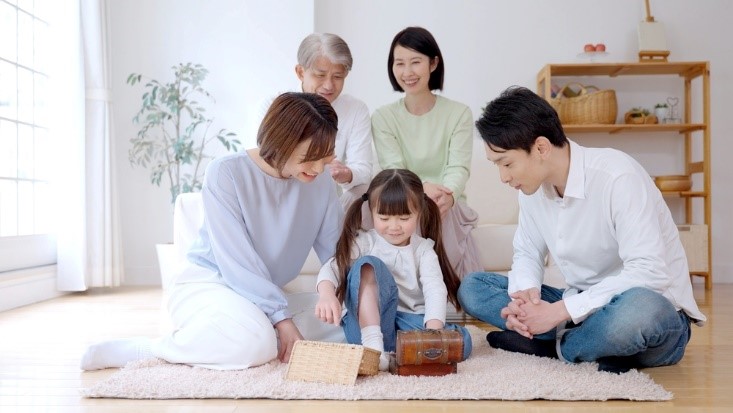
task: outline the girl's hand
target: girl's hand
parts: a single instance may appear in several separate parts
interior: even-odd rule
[[[325,280],[318,283],[317,290],[319,293],[319,300],[315,308],[315,316],[323,322],[329,323],[339,326],[342,312],[340,302],[336,296],[336,287],[332,282]]]
[[[318,302],[315,308],[315,316],[323,322],[338,326],[340,323],[342,311],[341,304],[335,295],[321,294]]]
[[[279,346],[278,355],[279,360],[284,363],[288,363],[295,342],[304,339],[292,319],[285,319],[274,325],[278,333],[278,342]]]

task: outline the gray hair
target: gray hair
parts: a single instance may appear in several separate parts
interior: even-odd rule
[[[352,55],[347,44],[342,38],[337,35],[329,33],[314,33],[307,36],[300,44],[297,55],[298,64],[306,69],[311,68],[317,58],[321,57],[325,57],[334,64],[339,64],[343,65],[347,72],[351,70],[353,63]]]

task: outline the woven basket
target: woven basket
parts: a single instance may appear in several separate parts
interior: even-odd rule
[[[641,112],[636,110],[631,110],[626,112],[624,116],[624,122],[627,124],[658,124],[658,118],[654,115],[651,114],[645,115]]]
[[[585,86],[579,83],[569,83],[559,90],[555,98],[550,98],[549,103],[557,112],[562,124],[615,124],[617,113],[617,103],[615,91],[610,89],[600,90],[594,86]],[[572,85],[578,85],[580,90],[576,97],[566,97],[566,90]]]
[[[294,345],[285,377],[288,380],[294,380],[354,385],[357,375],[376,375],[378,372],[380,352],[360,345],[333,343],[315,341],[299,340]]]

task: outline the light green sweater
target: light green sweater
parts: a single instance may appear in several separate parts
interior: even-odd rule
[[[469,177],[472,151],[473,125],[472,114],[469,107],[438,95],[435,105],[428,113],[418,116],[408,113],[404,103],[404,98],[379,108],[372,114],[372,132],[376,150],[381,168],[404,168],[413,171],[424,181],[442,184],[453,191],[455,199],[465,201],[464,191],[466,182]]]

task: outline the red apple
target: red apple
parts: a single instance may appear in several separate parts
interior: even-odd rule
[[[602,43],[598,43],[600,44],[596,44],[594,50],[597,52],[605,52],[606,50],[606,45]]]
[[[585,44],[584,47],[584,52],[592,52],[596,51],[595,46],[592,44]]]

